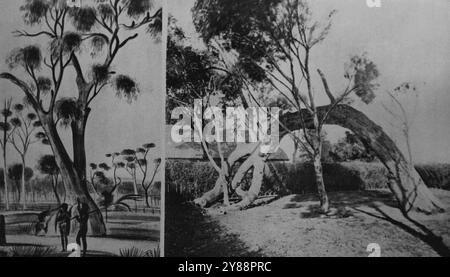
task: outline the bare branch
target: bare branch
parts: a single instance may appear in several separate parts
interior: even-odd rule
[[[330,90],[326,79],[324,74],[323,73],[320,69],[317,69],[317,71],[321,78],[324,88],[325,92],[327,95],[332,105],[336,101],[335,97],[333,95]]]
[[[23,30],[20,31],[18,30],[12,32],[15,37],[37,37],[43,35],[51,37],[49,38],[53,38],[57,37],[55,35],[51,33],[46,31],[42,31],[37,33],[29,33]]]

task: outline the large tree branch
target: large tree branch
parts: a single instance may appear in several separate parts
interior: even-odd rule
[[[41,106],[37,101],[30,88],[27,83],[19,79],[15,76],[9,73],[0,73],[0,78],[8,80],[17,86],[24,92],[27,97],[27,100],[31,103],[33,107],[36,111],[43,112],[43,110]]]

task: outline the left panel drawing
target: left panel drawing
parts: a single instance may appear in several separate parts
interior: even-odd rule
[[[0,4],[0,195],[0,257],[28,256],[69,257],[119,256],[126,257],[160,257],[161,152],[160,128],[164,115],[159,108],[164,106],[162,44],[162,2],[156,0],[2,0]]]

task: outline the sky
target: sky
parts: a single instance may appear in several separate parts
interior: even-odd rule
[[[137,101],[130,104],[123,99],[116,98],[114,90],[107,88],[92,102],[92,111],[87,126],[86,137],[87,161],[96,163],[105,162],[105,153],[118,152],[126,148],[134,149],[146,143],[153,142],[158,146],[151,151],[150,161],[160,156],[161,138],[161,125],[164,115],[163,103],[165,95],[163,88],[164,72],[162,66],[162,43],[154,40],[144,32],[139,32],[139,37],[130,42],[118,55],[113,65],[113,69],[118,73],[132,76],[139,83],[140,93]],[[16,38],[10,33],[15,30],[29,28],[24,25],[19,9],[24,0],[1,0],[0,5],[1,12],[0,23],[0,72],[8,72],[9,70],[5,62],[6,57],[12,49],[29,44],[40,44],[44,49],[48,45],[43,41],[36,38],[32,39]],[[6,97],[13,97],[13,102],[20,102],[23,97],[23,92],[6,80],[0,80],[0,96],[1,104]],[[68,67],[60,97],[74,97],[76,93],[73,68]],[[50,153],[49,147],[36,144],[31,148],[27,163],[30,167],[34,168],[37,160],[41,155]],[[71,136],[70,129],[60,129],[60,133],[69,152],[71,155]],[[86,49],[82,49],[81,55],[88,58],[81,58],[82,67],[86,68],[94,63]],[[8,152],[11,162],[19,158],[11,147]],[[25,76],[18,70],[13,72],[18,76]],[[128,34],[120,34],[122,39]],[[35,31],[39,29],[35,28],[26,30]],[[160,5],[156,1],[155,9]],[[90,0],[86,0],[82,3],[87,4]],[[85,70],[84,75],[90,74]]]
[[[364,0],[310,0],[313,15],[318,19],[323,18],[333,9],[337,10],[330,33],[326,40],[314,49],[312,55],[312,66],[320,69],[326,74],[330,87],[336,92],[345,89],[344,75],[344,65],[352,55],[367,52],[369,58],[375,62],[380,72],[378,82],[380,86],[376,93],[376,100],[368,105],[357,100],[353,105],[365,113],[385,130],[397,143],[401,150],[405,150],[404,140],[394,121],[387,113],[383,105],[390,107],[390,102],[386,90],[390,90],[404,82],[411,82],[418,87],[418,97],[409,97],[401,99],[410,117],[414,119],[410,137],[415,161],[419,163],[442,162],[450,162],[450,28],[450,0],[381,0],[381,8],[369,8]],[[168,12],[177,20],[177,24],[184,29],[194,46],[201,47],[201,43],[193,25],[191,10],[195,0],[169,0]],[[331,141],[336,141],[343,133],[344,129],[332,127],[326,129]],[[318,104],[327,104],[325,95],[317,94]],[[317,78],[314,84],[319,85]]]

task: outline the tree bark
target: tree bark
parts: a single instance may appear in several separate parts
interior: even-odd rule
[[[73,203],[76,203],[76,199],[79,198],[82,202],[87,203],[92,213],[89,220],[90,221],[91,231],[93,235],[100,236],[106,235],[106,229],[101,212],[87,190],[86,176],[79,176],[84,171],[78,171],[74,164],[71,160],[60,138],[52,118],[51,115],[40,114],[40,118],[44,129],[45,130],[55,157],[55,159],[60,169],[60,173],[64,184],[66,192]],[[78,163],[83,160],[77,156],[84,154],[84,139],[82,145],[77,145],[77,142],[81,142],[77,136],[75,141],[73,141],[74,149],[74,158]]]
[[[389,179],[388,186],[398,201],[403,211],[407,212],[414,210],[425,213],[435,213],[444,211],[444,206],[431,192],[425,185],[423,181],[412,165],[411,167],[404,156],[387,134],[380,127],[361,112],[347,105],[338,105],[329,112],[330,106],[326,106],[318,107],[318,114],[320,121],[325,118],[324,123],[330,125],[338,125],[352,131],[359,139],[364,144],[367,149],[373,151],[389,172]],[[280,121],[291,131],[298,130],[302,128],[298,113],[286,113],[280,117]],[[313,122],[307,111],[302,110],[303,117],[309,128],[313,128]],[[283,128],[279,128],[281,137],[287,133]]]
[[[322,154],[321,147],[322,147],[321,143],[319,143],[314,150],[314,154],[313,161],[315,176],[315,181],[318,192],[320,203],[320,208],[323,213],[324,213],[328,212],[329,208],[329,201],[326,190],[323,175],[323,171],[321,158]]]

